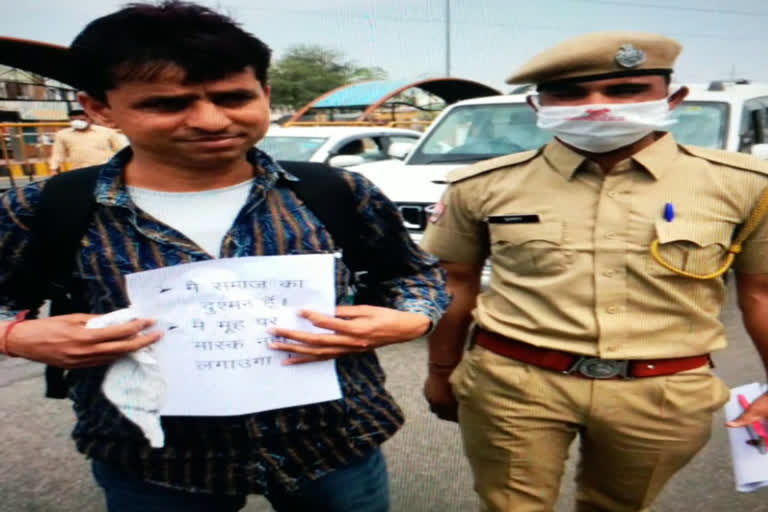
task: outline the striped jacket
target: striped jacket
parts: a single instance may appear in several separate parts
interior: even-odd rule
[[[268,492],[270,488],[297,489],[305,481],[318,478],[367,453],[391,436],[402,424],[404,416],[384,387],[384,374],[373,351],[337,358],[336,365],[343,396],[338,400],[235,417],[162,417],[166,447],[151,450],[138,428],[119,413],[100,391],[106,367],[75,371],[70,393],[77,419],[73,434],[78,450],[88,456],[124,468],[150,481],[187,490],[233,494]],[[106,313],[129,305],[123,276],[130,273],[213,258],[185,236],[135,207],[122,179],[123,170],[132,155],[127,147],[103,167],[96,186],[96,210],[81,244],[74,273],[93,313]],[[223,240],[221,257],[318,253],[338,250],[327,230],[286,184],[296,178],[281,169],[269,156],[255,148],[246,155],[256,171],[249,198]],[[434,259],[412,243],[394,206],[377,188],[356,172],[344,174],[358,204],[357,209],[366,226],[358,241],[372,252],[382,245],[384,233],[398,232],[400,243],[396,250],[411,273],[377,284],[393,308],[426,314],[435,324],[448,304],[443,277]],[[30,239],[29,222],[37,206],[44,181],[5,193],[0,200],[0,305],[8,315],[17,308],[3,284],[18,266],[21,252]],[[346,296],[351,273],[340,262],[336,274],[337,298]]]

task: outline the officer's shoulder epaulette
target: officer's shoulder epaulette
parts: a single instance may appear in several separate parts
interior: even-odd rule
[[[768,175],[768,162],[751,155],[743,153],[701,147],[697,146],[681,145],[683,151],[693,156],[698,157],[716,163],[739,169],[755,172]]]
[[[511,154],[482,161],[475,164],[452,171],[447,174],[446,179],[449,183],[454,183],[498,169],[507,167],[527,162],[537,156],[541,149]]]

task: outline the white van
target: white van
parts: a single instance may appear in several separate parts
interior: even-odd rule
[[[388,197],[397,203],[405,222],[415,239],[420,239],[432,207],[440,198],[446,185],[445,175],[453,169],[496,156],[538,148],[550,140],[551,134],[537,129],[535,114],[525,102],[526,93],[464,100],[447,107],[430,127],[404,160],[387,160],[355,166],[352,170],[362,173],[380,187]],[[691,92],[685,102],[674,111],[673,115],[679,121],[669,129],[680,143],[751,153],[768,160],[768,84],[752,84],[744,82],[714,82],[704,85],[689,85]]]

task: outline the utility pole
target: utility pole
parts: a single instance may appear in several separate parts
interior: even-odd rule
[[[450,24],[451,20],[450,11],[450,0],[445,0],[445,56],[446,60],[445,65],[445,76],[451,76],[451,55],[450,32]]]

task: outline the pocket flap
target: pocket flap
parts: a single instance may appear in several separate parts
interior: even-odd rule
[[[514,245],[520,245],[528,242],[537,241],[543,241],[558,245],[562,244],[563,234],[563,222],[541,222],[543,223],[523,224],[489,224],[489,229],[492,243],[498,243],[502,242]]]
[[[684,241],[692,243],[702,248],[710,245],[717,244],[727,248],[730,244],[733,227],[731,224],[720,222],[705,222],[697,223],[674,220],[673,222],[668,222],[661,220],[656,222],[655,227],[656,233],[660,244],[664,244],[677,241]]]

